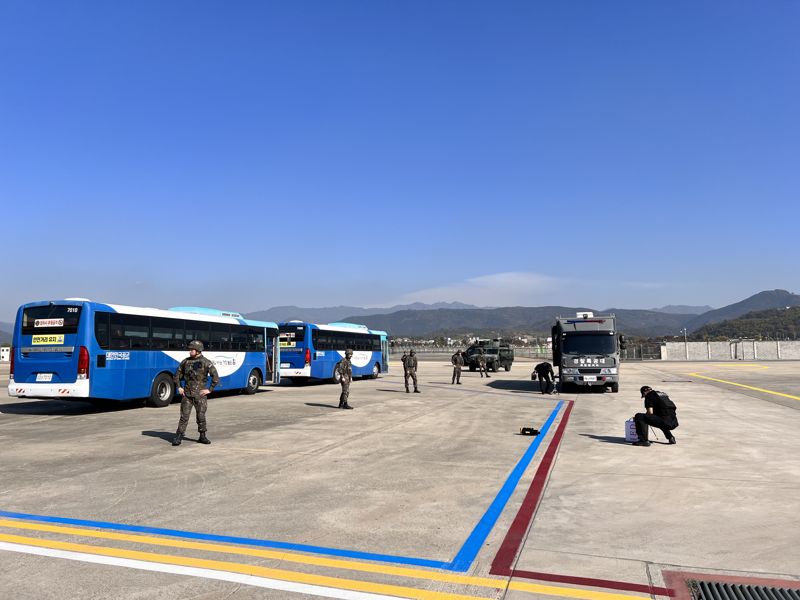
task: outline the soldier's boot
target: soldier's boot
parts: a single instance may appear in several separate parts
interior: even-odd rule
[[[348,409],[352,410],[354,408],[347,403],[340,407],[344,409]]]
[[[409,387],[406,387],[405,389],[406,393],[410,393],[410,391]]]
[[[420,390],[415,387],[414,392],[415,393],[421,393]]]
[[[200,432],[198,442],[206,445],[211,444],[211,443],[207,436],[206,437],[206,432]]]
[[[183,434],[177,431],[172,441],[172,445],[174,446],[178,446],[182,443]]]

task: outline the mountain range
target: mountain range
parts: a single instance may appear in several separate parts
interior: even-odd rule
[[[753,311],[800,305],[800,296],[784,290],[762,291],[740,302],[700,314],[684,313],[674,313],[664,310],[643,310],[610,308],[599,310],[586,307],[569,307],[561,306],[486,308],[463,309],[443,308],[431,310],[403,310],[388,314],[350,315],[342,320],[363,323],[371,328],[387,331],[394,336],[414,337],[425,336],[455,336],[471,333],[477,335],[507,335],[525,333],[548,335],[556,316],[570,316],[580,312],[590,310],[596,314],[614,313],[618,320],[618,330],[628,335],[643,337],[658,337],[679,335],[684,327],[690,333],[705,325],[739,317]]]
[[[373,316],[387,314],[405,310],[414,311],[418,310],[453,309],[475,309],[480,307],[458,302],[426,304],[420,302],[404,305],[397,305],[386,308],[368,308],[348,306],[341,306],[317,308],[308,308],[293,306],[279,306],[244,314],[249,319],[276,322],[296,320],[314,323],[329,323],[342,321],[346,318],[352,319],[367,315]]]
[[[429,304],[419,303],[382,308],[368,308],[348,306],[305,308],[294,306],[280,306],[246,314],[246,318],[277,322],[295,319],[310,322],[325,323],[341,321],[363,323],[371,328],[387,331],[394,337],[458,336],[470,333],[478,335],[496,335],[529,334],[548,335],[556,316],[570,316],[581,311],[591,311],[600,314],[615,313],[618,319],[618,330],[627,335],[645,337],[677,336],[684,328],[691,334],[706,335],[704,327],[738,318],[753,312],[800,306],[800,295],[777,289],[760,292],[741,301],[718,309],[703,306],[671,305],[649,310],[623,309],[610,308],[599,310],[588,307],[569,307],[563,306],[482,308],[458,302]],[[0,322],[0,343],[10,343],[13,324]],[[758,319],[751,319],[747,326],[751,328]]]

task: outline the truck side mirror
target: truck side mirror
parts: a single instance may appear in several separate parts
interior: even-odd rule
[[[619,335],[619,346],[620,350],[624,350],[626,347],[626,340],[624,335]]]

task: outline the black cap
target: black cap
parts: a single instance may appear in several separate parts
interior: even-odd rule
[[[641,397],[643,397],[650,391],[652,391],[652,388],[649,386],[642,386],[640,389]]]

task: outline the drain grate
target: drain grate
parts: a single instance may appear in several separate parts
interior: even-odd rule
[[[800,589],[760,585],[737,584],[715,581],[688,580],[687,584],[694,600],[800,600]]]

